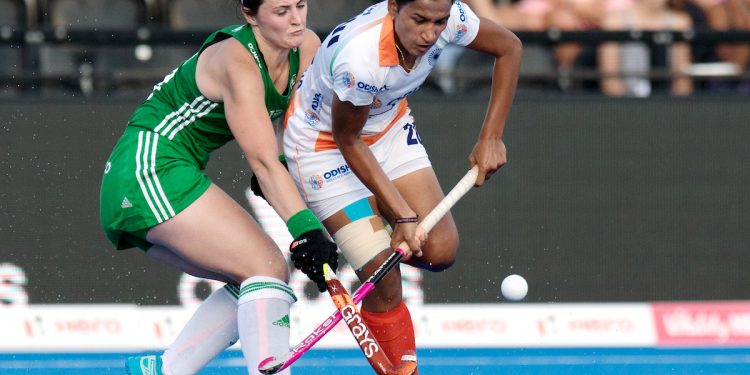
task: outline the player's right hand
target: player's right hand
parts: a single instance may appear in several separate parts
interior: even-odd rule
[[[309,279],[315,282],[320,292],[326,291],[326,285],[323,268],[323,264],[326,263],[335,271],[338,265],[337,245],[329,239],[320,228],[303,233],[290,244],[291,258],[295,267],[307,275]]]
[[[391,240],[391,248],[394,250],[404,242],[408,245],[408,248],[401,248],[404,250],[404,254],[402,258],[403,261],[408,261],[413,254],[418,257],[422,257],[421,245],[427,240],[427,234],[422,231],[417,231],[417,223],[402,223],[400,224],[395,224]]]

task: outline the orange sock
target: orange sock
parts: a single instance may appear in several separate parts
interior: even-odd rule
[[[414,330],[411,316],[407,307],[402,301],[396,308],[384,313],[372,313],[361,309],[361,314],[366,323],[388,358],[394,366],[398,366],[403,354],[416,355],[416,350]]]

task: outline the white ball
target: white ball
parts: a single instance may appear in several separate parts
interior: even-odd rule
[[[144,44],[140,44],[135,47],[134,52],[136,58],[140,61],[146,61],[150,60],[153,56],[153,52],[152,48],[148,45]]]
[[[501,288],[502,295],[509,301],[519,301],[523,299],[526,295],[528,291],[528,285],[526,281],[522,276],[515,274],[511,274],[502,281]]]

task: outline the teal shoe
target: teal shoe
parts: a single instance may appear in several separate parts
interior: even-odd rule
[[[162,360],[160,355],[147,355],[143,356],[129,357],[126,361],[126,370],[128,375],[163,375],[162,368]]]

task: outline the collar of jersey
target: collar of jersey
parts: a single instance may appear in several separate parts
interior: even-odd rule
[[[400,64],[396,50],[395,34],[393,18],[387,13],[383,19],[379,42],[379,62],[380,66],[395,66]]]

